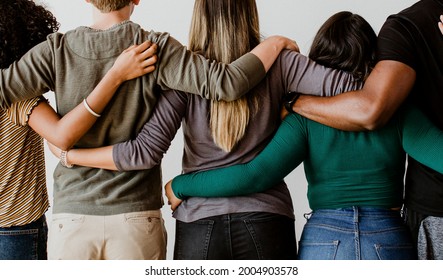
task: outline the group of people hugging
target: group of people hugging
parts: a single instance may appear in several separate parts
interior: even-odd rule
[[[61,34],[54,14],[32,0],[3,0],[0,5],[0,157],[0,259],[166,259],[167,234],[161,212],[163,201],[162,159],[181,127],[184,143],[181,174],[165,184],[164,189],[175,220],[174,259],[313,260],[392,260],[443,259],[443,39],[443,0],[422,0],[387,18],[378,35],[362,16],[348,11],[337,12],[327,19],[316,34],[307,56],[301,54],[294,40],[281,36],[261,37],[256,0],[195,0],[188,45],[184,46],[167,32],[147,31],[129,18],[141,0],[87,0],[93,11],[93,23]],[[310,209],[298,243],[296,236],[293,200],[288,189],[300,187],[286,184],[284,178],[302,163],[308,185],[307,196]],[[54,170],[54,189],[51,221],[47,223],[45,215],[49,208],[43,138],[60,162]],[[55,104],[51,105],[43,94],[54,91]]]

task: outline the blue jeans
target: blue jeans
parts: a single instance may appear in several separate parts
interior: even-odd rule
[[[361,260],[388,260],[417,259],[416,253],[410,233],[403,221],[399,211],[365,207],[351,207],[349,208],[330,210],[319,210],[312,213],[307,222],[303,230],[299,245],[299,259],[311,260],[315,259],[326,260]]]
[[[47,259],[47,236],[48,230],[45,215],[44,215],[36,221],[23,226],[16,226],[5,228],[0,228],[0,260],[43,260]]]
[[[206,218],[190,223],[186,223],[179,221],[176,222],[176,233],[174,253],[174,259],[182,260],[185,259],[209,259],[213,260],[226,259],[296,259],[296,244],[294,220],[284,216],[270,213],[254,212],[249,213],[239,213],[216,216]]]

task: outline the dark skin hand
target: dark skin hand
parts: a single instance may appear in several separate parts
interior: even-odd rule
[[[387,60],[378,62],[367,79],[364,86],[361,90],[344,93],[333,97],[321,97],[302,95],[293,106],[294,111],[307,118],[337,129],[352,131],[374,130],[384,125],[391,117],[403,101],[405,100],[413,86],[416,78],[415,70],[407,65],[396,61]]]

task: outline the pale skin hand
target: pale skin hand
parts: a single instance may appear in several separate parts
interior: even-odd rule
[[[157,47],[149,42],[145,42],[141,44],[132,46],[127,49],[118,57],[113,66],[87,98],[87,102],[94,111],[100,114],[111,99],[118,88],[123,82],[154,71],[157,58],[156,54]],[[88,112],[82,104],[80,104],[67,114],[61,118],[47,102],[40,102],[33,110],[28,122],[29,126],[44,138],[63,150],[67,150],[73,146],[90,128],[95,122],[98,119]]]
[[[438,25],[441,32],[443,35],[443,15],[441,15],[440,18],[440,22],[438,22]]]
[[[165,195],[166,195],[168,199],[168,203],[170,206],[172,211],[176,211],[175,210],[182,202],[182,200],[178,199],[175,195],[172,190],[172,180],[170,180],[165,186]]]
[[[266,72],[270,69],[272,65],[279,55],[282,50],[286,49],[288,50],[299,51],[299,48],[297,44],[294,40],[278,35],[274,35],[267,38],[250,52],[257,56],[262,62]]]

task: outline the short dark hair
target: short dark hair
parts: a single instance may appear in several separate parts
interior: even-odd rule
[[[346,11],[335,13],[320,28],[313,41],[309,55],[310,58],[320,64],[325,66],[351,72],[356,79],[364,80],[372,69],[375,63],[377,39],[376,35],[370,24],[362,16]]]
[[[50,11],[46,10],[43,6],[35,4],[33,0],[0,0],[0,68],[6,68],[14,61],[18,59],[34,46],[46,39],[47,35],[57,31],[59,27],[59,23]]]

